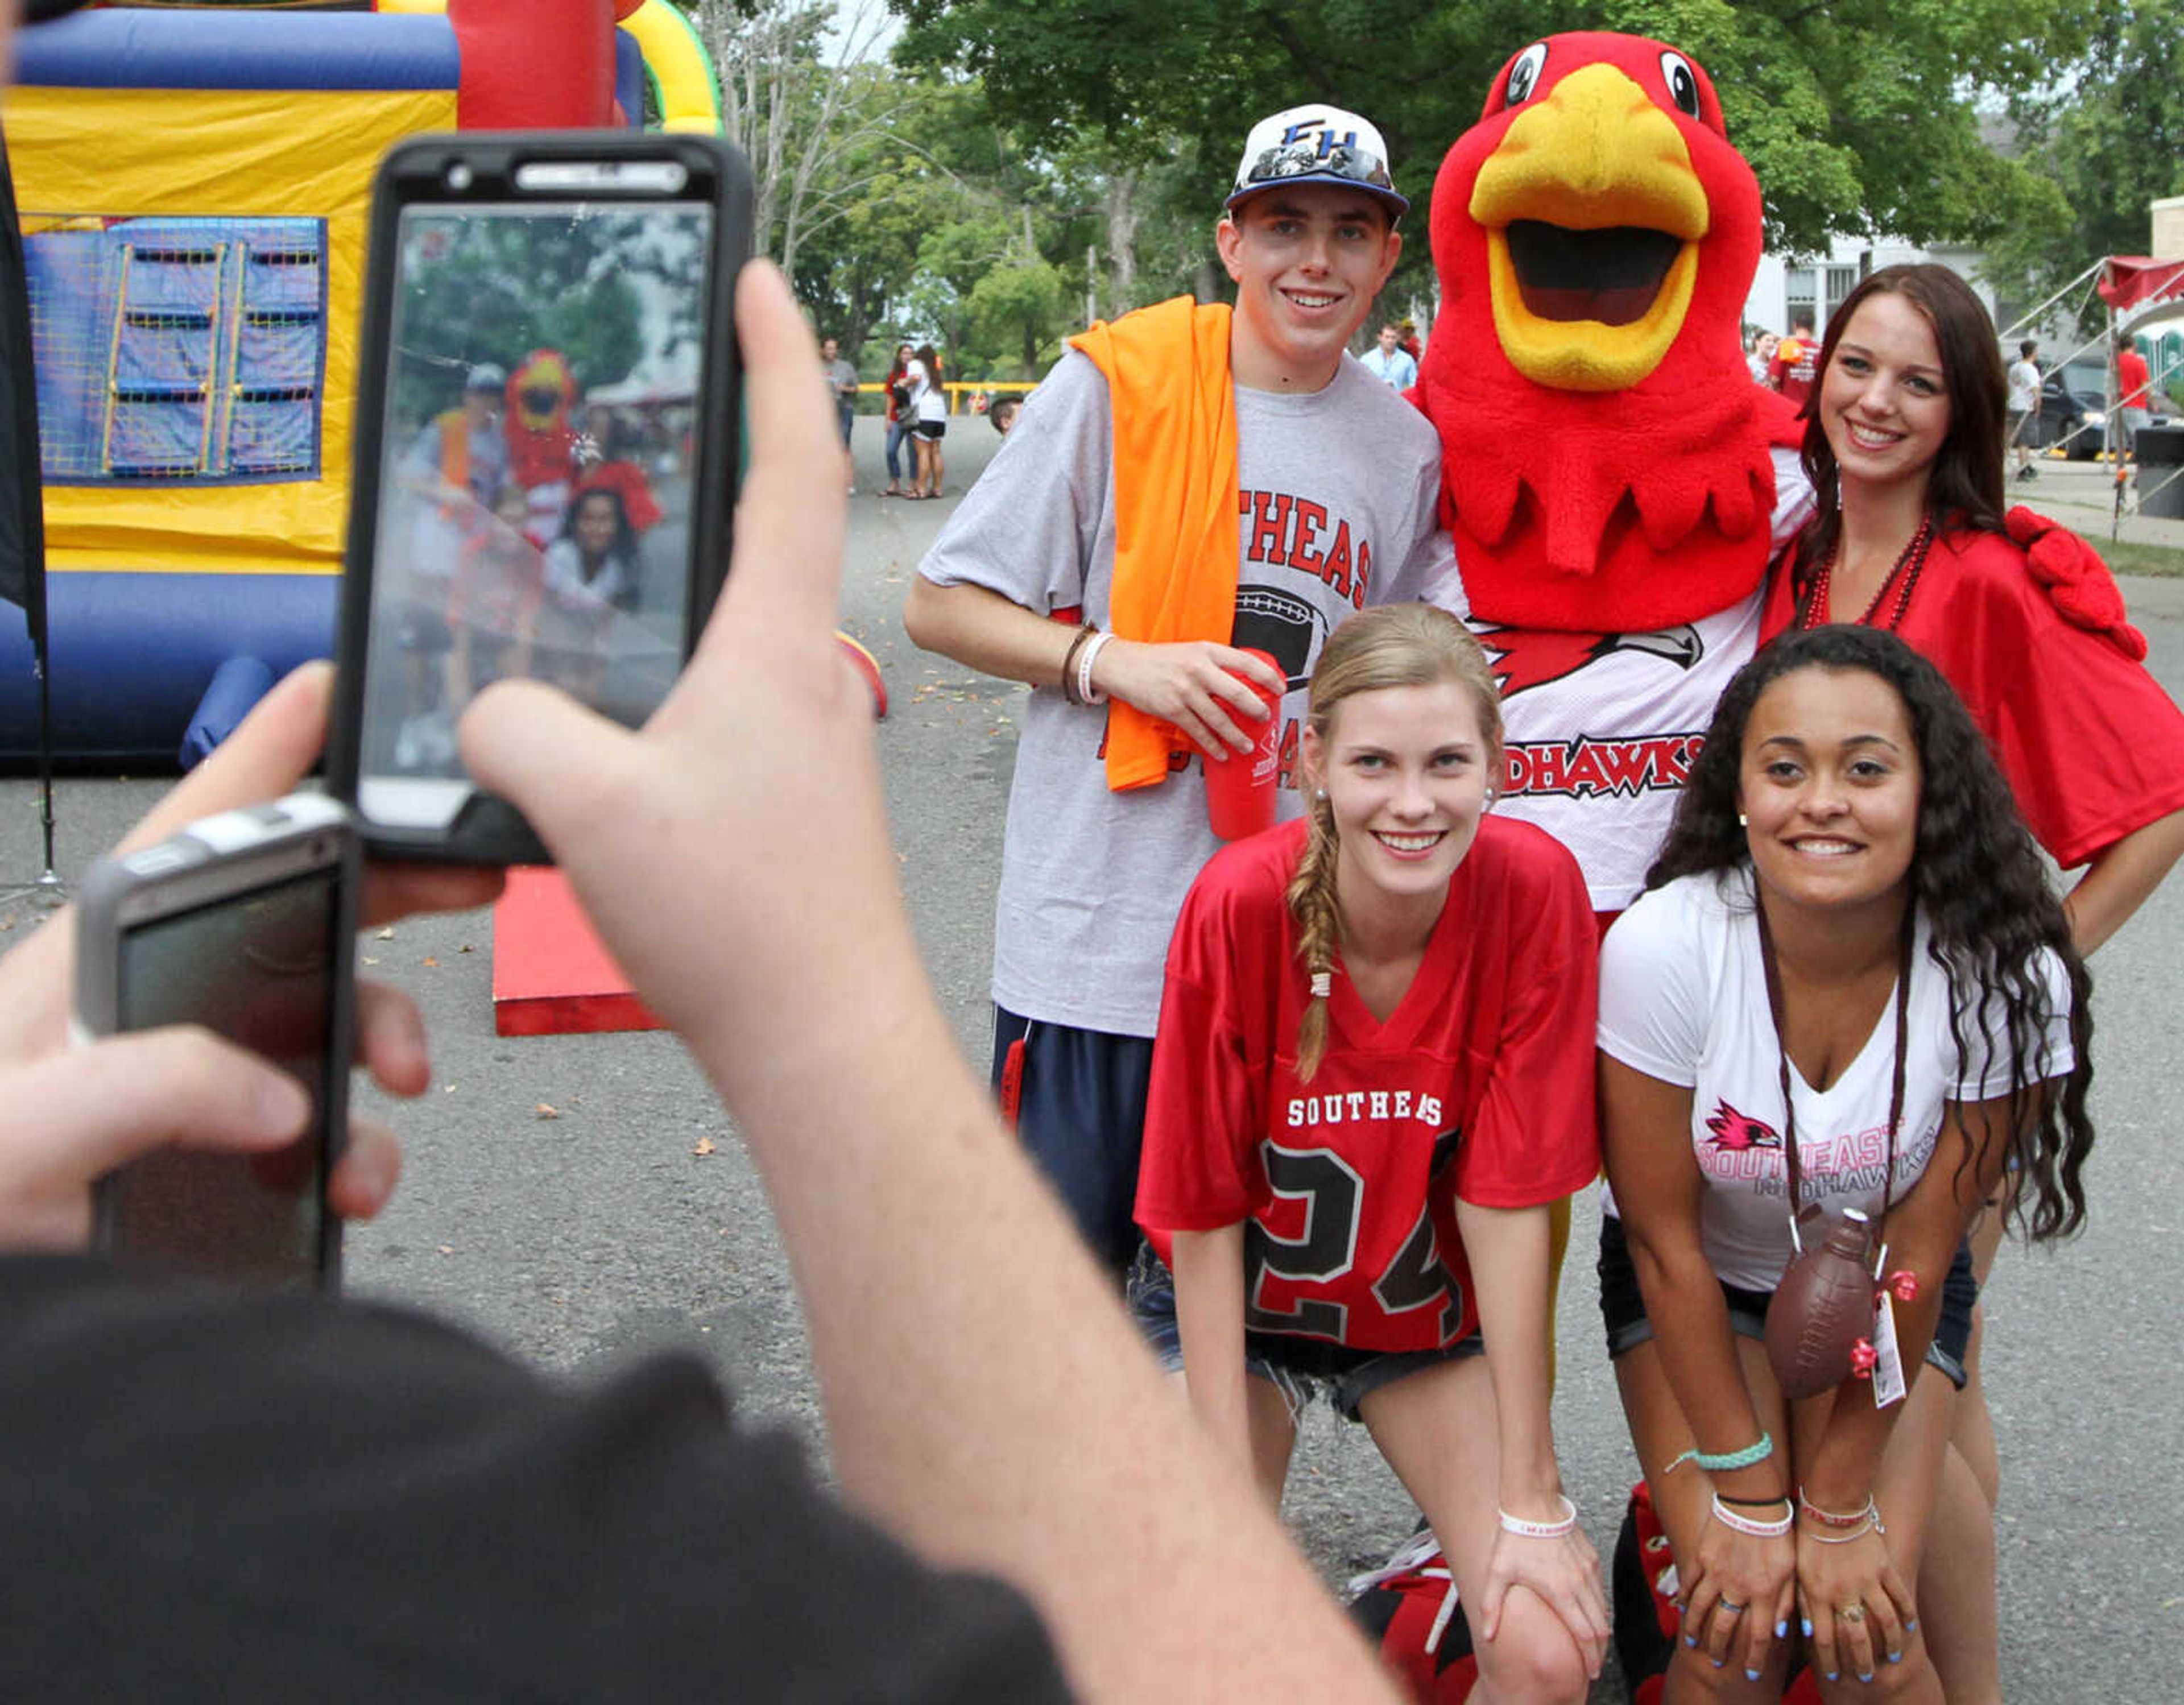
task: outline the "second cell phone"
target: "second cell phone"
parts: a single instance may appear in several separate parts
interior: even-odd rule
[[[749,245],[749,178],[740,153],[710,137],[583,131],[416,137],[390,152],[376,182],[355,441],[355,476],[339,649],[342,680],[327,765],[330,788],[354,806],[367,845],[395,855],[490,863],[543,863],[549,855],[515,810],[474,787],[456,754],[454,725],[471,699],[493,679],[518,676],[550,680],[620,722],[639,724],[670,689],[717,594],[727,562],[738,453],[739,371],[733,332],[733,287]]]

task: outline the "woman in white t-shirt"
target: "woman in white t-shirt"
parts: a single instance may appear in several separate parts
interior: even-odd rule
[[[1685,1622],[1669,1685],[1719,1698],[1779,1699],[1800,1630],[1830,1700],[1897,1664],[1891,1697],[1940,1701],[1913,1596],[1975,1297],[1964,1233],[2007,1164],[2020,1169],[2020,1210],[2033,1238],[2068,1234],[2082,1219],[2089,984],[2036,848],[1970,714],[1933,666],[1884,630],[1835,626],[1784,635],[1743,670],[1724,694],[1646,892],[1607,934],[1602,963],[1600,1038],[1604,1150],[1610,1187],[1600,1262],[1603,1312],[1632,1435],[1675,1558]],[[1791,1406],[1759,1340],[1769,1301],[1792,1254],[1785,1149],[1795,1145],[1799,1197],[1826,1217],[1802,1232],[1810,1249],[1852,1207],[1878,1222],[1888,1275],[1911,1274],[1891,1306],[1897,1356],[1875,1321],[1879,1368]],[[1908,1399],[1880,1403],[1898,1367]]]
[[[911,497],[935,498],[941,496],[944,469],[942,443],[946,429],[948,410],[942,364],[933,345],[920,345],[908,365],[907,378],[916,422],[913,445],[915,471]]]

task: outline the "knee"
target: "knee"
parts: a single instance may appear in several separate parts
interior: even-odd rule
[[[1481,1669],[1496,1705],[1584,1705],[1591,1687],[1590,1675],[1577,1645],[1560,1621],[1540,1606],[1536,1615],[1519,1617],[1505,1613],[1500,1635],[1488,1648],[1483,1642],[1478,1654]]]

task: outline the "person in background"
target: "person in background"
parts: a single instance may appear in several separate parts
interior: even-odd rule
[[[855,365],[840,356],[838,340],[831,336],[821,340],[820,351],[826,385],[833,404],[843,448],[848,494],[855,495],[852,443],[856,397],[860,384]]]
[[[1380,326],[1374,346],[1359,358],[1366,371],[1398,392],[1407,391],[1417,383],[1418,371],[1416,358],[1401,347],[1401,329],[1390,322]]]
[[[941,444],[946,432],[949,408],[941,360],[932,343],[919,346],[908,367],[916,436],[913,441],[916,470],[911,497],[926,499],[942,497],[944,464]]]
[[[997,433],[1006,436],[1014,425],[1021,405],[1018,398],[1012,397],[1001,397],[994,401],[988,410],[988,418]]]
[[[1814,335],[1814,316],[1810,310],[1801,309],[1793,316],[1791,333],[1779,340],[1769,363],[1767,382],[1790,401],[1802,408],[1812,391],[1819,370],[1818,342]]]
[[[2029,339],[2020,343],[2018,358],[2007,370],[2008,440],[2015,458],[2015,476],[2020,482],[2037,476],[2032,460],[2040,415],[2042,378],[2036,359],[2037,342]]]
[[[2151,379],[2148,364],[2128,336],[2119,335],[2114,343],[2119,402],[2119,443],[2116,449],[2120,459],[2129,460],[2135,455],[2137,432],[2149,423],[2151,416]]]
[[[916,415],[908,376],[913,346],[905,342],[897,345],[894,359],[883,381],[887,397],[885,452],[889,482],[883,496],[903,496],[901,453],[905,441],[914,435]],[[915,449],[912,446],[911,473],[915,478]]]

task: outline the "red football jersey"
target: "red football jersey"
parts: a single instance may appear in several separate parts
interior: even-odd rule
[[[1326,1055],[1309,1084],[1296,1079],[1294,1051],[1309,989],[1284,894],[1301,852],[1306,825],[1296,821],[1223,850],[1205,868],[1187,898],[1170,946],[1145,1131],[1136,1217],[1165,1260],[1173,1233],[1245,1223],[1246,1325],[1377,1351],[1430,1350],[1457,1340],[1478,1324],[1469,1271],[1453,1214],[1456,1197],[1489,1208],[1527,1208],[1564,1197],[1592,1181],[1599,1163],[1594,1107],[1596,932],[1585,883],[1569,852],[1531,825],[1489,816],[1451,883],[1447,900],[1411,989],[1385,1022],[1375,1019],[1336,964]]]
[[[2184,805],[2184,716],[2156,678],[2110,638],[2069,623],[2031,572],[2023,549],[2001,534],[1958,528],[1936,536],[1897,632],[1947,677],[1986,736],[2030,829],[2061,867],[2075,868],[2128,833]],[[1763,625],[1763,640],[1791,625],[1797,606],[1786,566],[1777,566]]]

